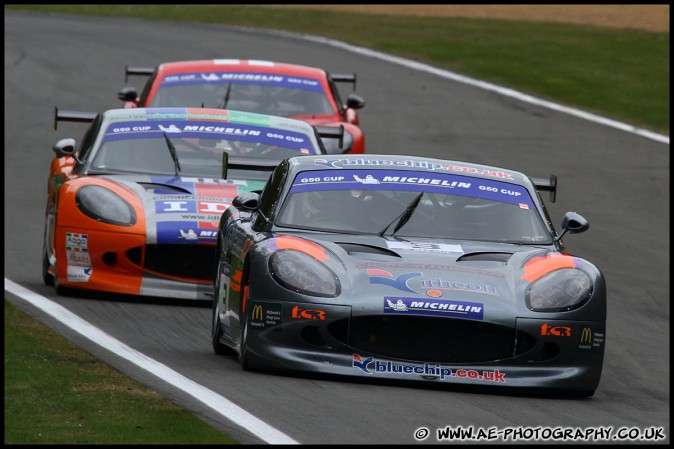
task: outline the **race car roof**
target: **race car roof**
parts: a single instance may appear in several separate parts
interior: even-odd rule
[[[259,60],[231,59],[214,59],[212,60],[203,60],[181,61],[163,63],[158,66],[158,74],[162,77],[170,74],[192,72],[235,72],[239,71],[244,72],[275,73],[314,78],[326,78],[326,72],[322,69],[314,67],[293,64]]]

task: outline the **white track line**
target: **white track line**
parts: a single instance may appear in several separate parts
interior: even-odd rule
[[[416,70],[436,75],[443,78],[466,84],[490,91],[528,103],[578,117],[590,121],[618,129],[666,144],[670,143],[669,136],[663,135],[587,112],[548,101],[511,89],[468,77],[426,64],[361,47],[356,46],[332,39],[316,36],[280,31],[272,31],[268,33],[298,38],[335,47],[355,53],[382,60]],[[254,29],[241,27],[249,31]],[[260,29],[254,31],[259,33]]]
[[[236,405],[224,397],[200,385],[179,373],[137,351],[109,335],[58,304],[19,285],[5,278],[5,290],[30,303],[91,341],[121,357],[190,395],[237,425],[243,427],[255,436],[270,444],[299,444],[298,442],[257,418]]]

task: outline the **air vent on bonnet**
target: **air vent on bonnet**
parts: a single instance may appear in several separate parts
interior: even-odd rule
[[[382,256],[386,256],[400,258],[398,254],[386,248],[382,248],[380,247],[367,245],[350,243],[334,242],[338,245],[344,249],[349,255],[357,257],[363,257],[367,258],[368,255]]]
[[[150,191],[154,190],[157,191],[176,192],[185,193],[189,194],[190,192],[185,189],[180,187],[163,184],[148,183],[142,182],[137,183],[142,186],[146,191]]]
[[[465,254],[458,258],[456,262],[466,262],[481,261],[498,262],[507,263],[513,253],[489,252],[475,252],[473,253]]]

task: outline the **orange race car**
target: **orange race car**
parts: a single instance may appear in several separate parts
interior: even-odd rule
[[[304,121],[231,110],[184,108],[146,108],[110,110],[99,114],[55,110],[55,128],[59,121],[91,122],[79,146],[73,138],[60,139],[53,147],[55,154],[49,173],[42,269],[43,281],[61,293],[66,289],[81,289],[136,295],[203,300],[213,299],[212,268],[218,224],[222,213],[241,192],[262,190],[274,166],[287,156],[325,154],[322,142],[331,131],[323,129],[324,135]]]
[[[334,140],[326,140],[324,144],[328,153],[365,153],[365,137],[360,127],[358,110],[364,107],[365,101],[353,92],[342,101],[336,83],[349,83],[356,87],[356,75],[328,73],[323,69],[299,65],[258,60],[214,59],[163,63],[154,68],[138,67],[126,67],[126,81],[129,75],[145,75],[150,77],[140,95],[134,87],[124,87],[117,96],[124,102],[124,108],[143,107],[179,107],[183,106],[225,108],[294,118],[307,121],[313,125],[336,126],[342,123],[345,127],[344,146],[339,148]]]

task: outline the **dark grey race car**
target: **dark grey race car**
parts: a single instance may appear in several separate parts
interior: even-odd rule
[[[219,354],[237,354],[244,369],[276,370],[467,385],[537,388],[582,396],[592,396],[600,382],[605,344],[606,290],[604,275],[592,263],[564,252],[562,236],[586,231],[590,224],[574,211],[565,213],[560,234],[555,231],[538,191],[550,191],[550,201],[555,200],[556,178],[536,179],[515,171],[483,165],[410,156],[362,155],[295,156],[278,165],[261,195],[250,191],[237,197],[221,218],[217,240],[212,331],[213,350]]]

